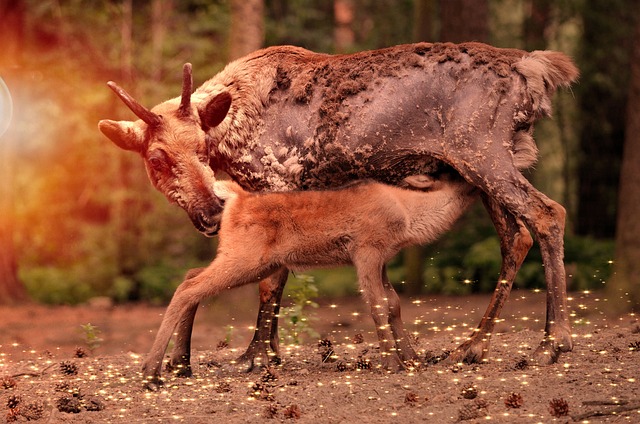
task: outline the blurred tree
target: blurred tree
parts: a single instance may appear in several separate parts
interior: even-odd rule
[[[524,23],[524,33],[525,49],[530,50],[542,50],[546,49],[548,44],[546,35],[551,22],[551,0],[527,0],[526,5],[528,11],[527,18]]]
[[[600,238],[614,237],[617,205],[617,189],[620,173],[620,162],[624,137],[625,115],[628,91],[631,20],[639,12],[630,13],[633,0],[611,0],[606,2],[587,2],[581,10],[583,29],[579,66],[582,72],[580,83],[574,88],[578,96],[580,115],[580,157],[578,165],[578,180],[577,213],[575,230],[578,235],[587,235]]]
[[[434,23],[436,4],[436,0],[414,0],[414,20],[413,24],[414,28],[413,35],[413,39],[416,43],[421,41],[428,42],[434,40]]]
[[[488,0],[440,0],[441,25],[440,32],[440,40],[442,41],[458,43],[470,41],[487,42],[489,33],[489,13]]]
[[[334,20],[335,24],[334,33],[334,44],[336,53],[346,53],[353,45],[355,41],[355,34],[352,26],[354,17],[354,4],[353,0],[334,0]]]
[[[17,258],[14,241],[15,216],[13,207],[14,193],[14,169],[11,157],[11,148],[16,142],[15,135],[10,131],[4,134],[0,134],[0,290],[0,303],[12,303],[16,301],[26,299],[24,287],[18,278],[17,269]],[[2,16],[2,25],[0,25],[0,40],[3,40],[3,52],[0,56],[0,75],[4,78],[7,85],[11,87],[20,73],[20,62],[23,49],[25,10],[23,1],[11,1],[1,0],[0,5],[0,16]]]
[[[630,310],[640,313],[640,219],[640,152],[640,87],[640,1],[632,0],[631,4],[635,20],[633,41],[631,45],[631,72],[626,112],[626,119],[625,138],[620,177],[620,185],[618,199],[618,209],[614,274],[606,288],[612,299],[621,298],[620,302],[614,301],[617,309]]]
[[[231,0],[231,29],[229,35],[229,60],[234,60],[247,54],[263,47],[265,38],[264,11],[264,0]]]
[[[163,52],[165,44],[165,38],[168,28],[169,20],[174,13],[174,7],[173,0],[152,0],[152,36],[151,47],[152,51],[151,66],[151,80],[155,83],[161,82],[163,66]]]

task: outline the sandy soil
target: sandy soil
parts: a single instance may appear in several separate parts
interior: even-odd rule
[[[543,293],[515,292],[508,303],[494,337],[489,361],[479,365],[454,365],[431,360],[418,370],[389,375],[378,368],[379,354],[372,322],[361,299],[323,301],[311,326],[331,341],[336,361],[325,363],[316,339],[299,346],[282,346],[282,364],[268,372],[240,373],[226,366],[247,347],[257,306],[255,288],[242,288],[201,307],[194,331],[193,378],[187,379],[165,375],[165,387],[159,392],[144,391],[139,367],[162,318],[163,307],[92,305],[77,307],[46,307],[37,305],[0,307],[0,420],[83,423],[104,422],[142,422],[231,423],[288,421],[333,423],[494,422],[506,423],[589,422],[640,422],[640,395],[638,389],[640,362],[640,323],[634,315],[612,316],[604,313],[610,303],[597,293],[573,293],[571,297],[575,346],[573,352],[561,356],[559,363],[541,368],[525,362],[541,339],[545,310]],[[434,297],[403,301],[403,315],[406,327],[417,335],[415,346],[423,358],[430,358],[456,346],[476,326],[488,302],[488,295],[457,298]],[[100,345],[92,351],[80,326],[90,323],[100,330]],[[232,339],[228,347],[218,346],[230,334]],[[77,347],[89,356],[76,358]]]

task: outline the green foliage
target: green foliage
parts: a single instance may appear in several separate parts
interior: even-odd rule
[[[98,327],[88,323],[80,326],[83,334],[84,341],[87,346],[92,353],[104,340],[100,337],[101,331]]]
[[[83,272],[76,267],[68,268],[46,267],[39,267],[27,269],[23,268],[20,271],[20,278],[24,283],[28,293],[32,299],[38,302],[48,304],[78,304],[84,302],[96,294],[83,277]]]
[[[285,343],[299,345],[302,341],[304,337],[318,338],[319,334],[311,327],[311,322],[315,319],[310,313],[309,308],[317,308],[318,304],[313,301],[318,295],[318,289],[315,283],[314,277],[307,275],[295,275],[289,278],[284,295],[284,299],[288,299],[291,303],[287,306],[283,305],[280,311],[280,318],[279,322],[283,324],[280,331],[280,335]]]
[[[25,0],[24,41],[20,66],[10,85],[16,106],[11,139],[1,140],[10,144],[9,157],[2,163],[11,165],[13,193],[15,218],[14,239],[19,256],[20,275],[33,299],[46,303],[82,303],[92,296],[107,295],[119,302],[141,299],[159,303],[167,302],[186,269],[211,260],[215,246],[196,232],[183,211],[171,205],[150,185],[139,156],[115,148],[95,127],[99,118],[132,119],[132,115],[104,84],[109,78],[120,82],[148,107],[180,93],[182,63],[189,61],[194,64],[194,80],[197,86],[220,70],[227,63],[227,40],[230,17],[228,1],[191,0],[174,2],[159,58],[154,56],[150,26],[151,2],[137,3],[133,11],[131,76],[123,68],[122,3],[73,0],[58,2]],[[534,174],[536,186],[568,206],[571,217],[577,216],[610,235],[615,213],[616,180],[628,79],[628,35],[632,14],[628,13],[630,0],[594,3],[564,0],[552,4],[551,24],[545,33],[550,47],[576,53],[582,73],[580,84],[574,88],[580,104],[580,116],[573,116],[563,103],[576,103],[571,92],[556,96],[555,124],[538,125],[542,163]],[[453,231],[425,250],[425,291],[458,294],[493,290],[501,262],[495,230],[481,208],[475,208]],[[265,2],[266,45],[293,44],[324,52],[333,52],[334,3],[322,0],[270,0]],[[380,47],[412,41],[415,0],[354,0],[354,50]],[[609,276],[613,242],[566,236],[566,260],[571,290],[598,287]],[[300,335],[306,332],[308,310],[317,295],[337,297],[359,293],[353,268],[313,271],[314,280],[301,289],[293,279],[288,290],[294,305],[287,319]],[[528,15],[528,2],[521,0],[491,1],[493,42],[506,47],[523,47],[522,26]],[[544,274],[539,251],[534,246],[518,275],[516,284],[523,287],[544,287]],[[392,282],[402,281],[404,270],[401,258],[396,258],[387,269]],[[578,159],[585,162],[583,188],[574,183]],[[589,218],[604,205],[606,219]],[[574,139],[582,126],[581,149]],[[585,202],[579,215],[572,203]],[[566,140],[571,146],[559,148]]]

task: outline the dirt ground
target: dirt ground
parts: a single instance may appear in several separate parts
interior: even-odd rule
[[[81,307],[50,307],[46,306],[0,307],[0,420],[21,422],[30,419],[48,423],[141,422],[231,423],[292,421],[321,423],[454,422],[546,423],[551,422],[640,422],[640,395],[638,389],[640,362],[640,323],[634,315],[615,316],[606,314],[617,301],[602,299],[600,293],[571,293],[571,304],[575,346],[573,352],[562,355],[558,363],[544,368],[528,364],[526,360],[541,340],[545,314],[544,293],[516,291],[511,297],[494,334],[489,362],[478,365],[456,365],[432,360],[445,350],[455,348],[478,323],[490,297],[486,296],[403,298],[403,316],[407,329],[416,334],[415,346],[423,358],[431,358],[421,369],[389,375],[378,368],[379,356],[373,324],[363,302],[358,298],[321,302],[311,326],[332,343],[336,361],[324,363],[316,339],[299,346],[282,346],[282,364],[268,372],[241,373],[225,366],[242,353],[251,336],[257,307],[256,288],[248,287],[229,293],[200,309],[194,331],[193,378],[187,379],[165,375],[165,387],[158,393],[144,390],[139,367],[161,321],[164,308],[134,305],[114,306],[99,302]],[[92,352],[81,326],[90,323],[100,332],[98,346]],[[77,347],[89,356],[76,358]],[[230,337],[229,347],[219,345],[222,340]]]

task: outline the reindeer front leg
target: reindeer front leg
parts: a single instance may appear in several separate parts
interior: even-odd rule
[[[253,338],[247,349],[236,361],[239,366],[248,372],[252,370],[256,365],[262,365],[266,366],[270,362],[279,362],[278,316],[282,296],[289,272],[287,268],[282,268],[267,278],[260,281],[259,287],[260,293],[260,308],[258,314],[256,327]],[[267,343],[273,353],[271,356],[267,351]]]
[[[491,336],[502,308],[510,293],[516,275],[533,243],[531,236],[521,220],[517,219],[508,211],[492,199],[483,193],[482,200],[490,216],[499,236],[502,258],[499,280],[487,309],[479,325],[469,337],[449,356],[449,361],[455,362],[476,363],[481,362],[488,354]]]

